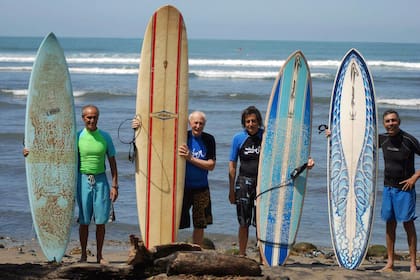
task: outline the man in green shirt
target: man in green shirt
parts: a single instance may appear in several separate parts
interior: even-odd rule
[[[117,166],[115,158],[115,149],[111,138],[109,134],[97,128],[97,124],[99,116],[99,109],[93,105],[87,105],[82,108],[82,119],[86,127],[78,132],[77,138],[79,157],[79,169],[77,189],[77,200],[79,208],[79,235],[82,252],[80,262],[87,262],[87,245],[89,230],[89,225],[93,216],[96,226],[97,258],[97,262],[101,264],[107,264],[106,260],[102,257],[102,251],[105,235],[105,225],[108,221],[111,205],[118,197],[118,177]],[[110,189],[105,172],[106,168],[105,163],[106,156],[108,158],[112,179],[112,186]]]
[[[93,105],[87,105],[82,108],[82,119],[85,124],[85,128],[78,132],[77,137],[79,167],[76,198],[79,208],[79,216],[78,221],[80,225],[79,230],[79,235],[82,252],[80,262],[87,262],[87,245],[89,230],[89,225],[93,216],[96,226],[97,256],[97,262],[101,264],[106,264],[107,262],[102,255],[102,251],[105,234],[105,225],[108,221],[112,202],[116,201],[118,194],[118,175],[115,157],[116,152],[111,138],[109,134],[97,128],[97,124],[99,116],[99,109]],[[110,188],[105,172],[106,169],[105,160],[107,156],[111,171],[112,181],[112,187]],[[29,150],[25,147],[22,154],[26,157],[29,154]]]

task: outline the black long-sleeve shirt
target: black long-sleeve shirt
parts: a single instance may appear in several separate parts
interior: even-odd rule
[[[379,135],[379,144],[383,151],[385,165],[384,176],[384,185],[396,187],[403,187],[398,183],[411,177],[415,172],[415,162],[414,158],[415,154],[420,155],[420,144],[416,138],[402,130],[394,136],[392,136],[387,133]]]

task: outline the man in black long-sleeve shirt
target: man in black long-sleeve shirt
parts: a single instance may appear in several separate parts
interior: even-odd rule
[[[383,124],[387,133],[379,135],[379,143],[383,152],[385,166],[384,175],[384,185],[381,215],[386,222],[386,240],[388,256],[388,260],[386,266],[381,270],[386,271],[392,271],[394,262],[394,249],[396,237],[396,230],[397,222],[403,222],[404,228],[407,234],[410,256],[411,260],[410,267],[411,272],[417,272],[416,259],[416,251],[417,239],[414,221],[417,218],[415,213],[416,201],[416,197],[415,184],[420,176],[420,170],[415,171],[415,154],[420,155],[420,145],[416,138],[400,129],[400,118],[397,112],[393,110],[389,110],[383,113]]]

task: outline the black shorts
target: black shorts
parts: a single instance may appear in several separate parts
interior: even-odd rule
[[[256,226],[256,209],[255,205],[256,191],[256,185],[257,181],[256,178],[247,177],[243,176],[238,176],[235,187],[235,200],[237,211],[237,215],[240,226],[249,226],[251,225]]]
[[[192,212],[193,224],[194,228],[206,228],[208,224],[212,224],[212,218],[211,205],[210,192],[208,187],[197,189],[184,189],[183,205],[182,208],[181,219],[179,229],[190,228],[190,209],[192,206]]]

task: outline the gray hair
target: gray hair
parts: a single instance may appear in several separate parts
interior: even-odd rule
[[[82,110],[82,116],[83,118],[85,109],[89,108],[93,108],[96,109],[98,117],[99,117],[99,114],[100,112],[98,107],[92,104],[88,104],[88,105],[83,106],[81,112]]]
[[[205,113],[201,111],[194,111],[190,113],[188,119],[190,121],[191,121],[194,115],[200,115],[204,120],[204,124],[206,124],[207,120]]]

